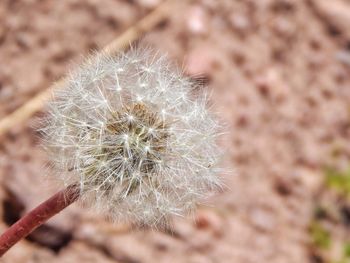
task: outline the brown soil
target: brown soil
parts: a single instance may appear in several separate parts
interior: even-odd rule
[[[229,172],[224,176],[228,190],[209,201],[208,206],[199,207],[194,219],[175,219],[173,231],[132,230],[128,226],[111,224],[92,212],[74,205],[63,212],[12,249],[1,262],[181,262],[202,263],[213,262],[268,263],[335,262],[341,260],[343,243],[350,240],[347,221],[323,219],[321,223],[329,230],[332,240],[331,248],[323,249],[314,244],[309,229],[315,219],[314,210],[322,202],[342,211],[348,206],[348,201],[324,185],[325,166],[348,169],[350,153],[350,2],[346,0],[195,0],[190,1],[177,1],[168,19],[143,38],[145,42],[167,53],[192,76],[204,77],[213,93],[212,100],[229,130],[222,143],[226,153],[225,166]],[[159,0],[105,0],[20,1],[4,0],[0,2],[0,118],[7,115],[39,91],[47,87],[71,68],[90,50],[103,46],[158,4]],[[19,127],[15,127],[0,141],[0,190],[2,229],[55,191],[50,182],[43,178],[46,157],[39,145],[31,120]]]

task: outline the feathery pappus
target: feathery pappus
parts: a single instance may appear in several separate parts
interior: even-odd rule
[[[53,101],[48,105],[48,115],[43,129],[45,145],[51,157],[52,162],[58,170],[57,177],[67,185],[77,182],[81,188],[81,199],[115,220],[133,222],[139,225],[156,226],[167,224],[170,215],[182,215],[191,211],[200,200],[221,186],[217,175],[220,152],[216,143],[219,124],[207,107],[208,96],[178,69],[170,64],[165,56],[161,56],[150,49],[131,48],[131,50],[115,56],[100,53],[87,59],[83,65],[69,75],[66,84],[55,92]]]

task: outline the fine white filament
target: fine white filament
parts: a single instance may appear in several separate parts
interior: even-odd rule
[[[69,75],[66,84],[55,92],[54,99],[49,105],[48,115],[43,129],[46,147],[51,155],[52,162],[58,170],[57,176],[67,185],[78,182],[81,188],[83,200],[92,205],[115,220],[133,222],[139,225],[158,226],[166,223],[171,215],[182,215],[191,211],[201,199],[221,185],[217,176],[217,165],[220,154],[216,144],[218,124],[207,108],[207,95],[179,71],[168,63],[166,57],[157,54],[151,50],[137,48],[113,57],[102,53],[89,58],[79,69]]]

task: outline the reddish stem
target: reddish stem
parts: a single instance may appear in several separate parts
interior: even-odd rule
[[[71,185],[66,188],[60,191],[47,200],[42,203],[27,214],[5,231],[0,237],[0,257],[10,249],[14,245],[23,238],[29,234],[35,229],[44,223],[49,219],[71,204],[76,201],[80,194],[80,188],[76,185]]]

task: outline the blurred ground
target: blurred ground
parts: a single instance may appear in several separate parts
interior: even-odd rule
[[[69,208],[15,247],[4,257],[2,262],[119,262],[127,263],[150,262],[188,262],[192,263],[227,262],[251,263],[260,262],[278,263],[323,262],[341,263],[350,262],[350,205],[347,199],[350,191],[350,184],[344,171],[349,167],[350,145],[350,0],[195,0],[189,1],[177,1],[169,18],[145,37],[146,42],[167,53],[191,75],[206,77],[215,107],[230,128],[222,144],[227,150],[226,166],[236,172],[225,177],[229,190],[213,199],[208,206],[199,208],[194,219],[175,219],[173,233],[150,231],[132,231],[126,226],[109,224],[103,219],[75,205]],[[2,0],[0,6],[0,117],[4,116],[61,76],[89,50],[103,46],[158,4],[160,0],[81,1],[77,0],[45,1],[28,0],[24,1]],[[45,155],[38,145],[37,135],[31,127],[32,120],[20,127],[16,127],[0,141],[0,190],[2,229],[56,190],[42,177]],[[325,167],[333,167],[330,173]]]

